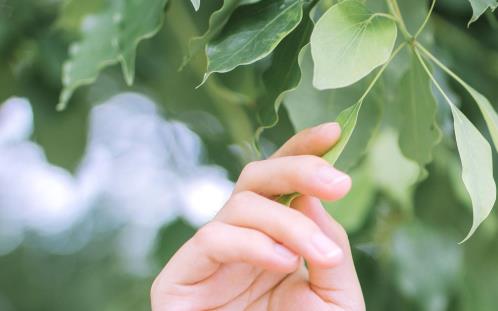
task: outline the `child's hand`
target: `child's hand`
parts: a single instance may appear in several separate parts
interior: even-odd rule
[[[152,310],[157,311],[182,310],[343,310],[359,311],[366,310],[353,262],[347,235],[341,226],[331,218],[323,208],[319,199],[336,200],[344,196],[351,188],[351,179],[346,175],[334,169],[318,156],[329,150],[339,139],[340,129],[336,123],[329,123],[298,133],[268,160],[249,163],[241,174],[232,196],[213,221],[201,228],[171,259],[152,285]],[[298,192],[304,195],[293,201],[291,208],[272,201],[277,195]]]

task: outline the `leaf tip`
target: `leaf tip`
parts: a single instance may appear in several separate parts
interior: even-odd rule
[[[210,75],[210,72],[206,72],[208,73],[205,73],[203,79],[200,84],[195,87],[195,89],[198,89],[203,86],[205,82],[206,82]]]

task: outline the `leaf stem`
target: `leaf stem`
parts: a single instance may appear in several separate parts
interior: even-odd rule
[[[360,106],[356,109],[360,110],[364,100],[370,92],[377,82],[382,75],[382,74],[391,62],[396,56],[408,43],[404,42],[396,48],[389,58],[380,69],[377,73],[374,78],[370,83],[366,90],[357,102],[353,106],[357,105]],[[296,192],[296,193],[289,194],[283,195],[277,198],[276,201],[289,207],[293,200],[301,196],[301,194]],[[339,146],[335,145],[325,156],[333,150]],[[334,156],[339,156],[342,151],[342,150],[336,152],[338,153]]]
[[[424,60],[417,49],[413,49],[421,65],[422,66],[433,83],[442,95],[449,105],[453,108],[455,107],[454,103],[452,101],[444,91],[438,81],[437,81]]]
[[[407,41],[410,41],[413,36],[410,33],[407,29],[407,28],[398,5],[396,0],[386,0],[390,13],[395,16],[401,32]]]
[[[445,72],[458,82],[463,85],[467,85],[467,83],[461,79],[458,75],[451,70],[445,65],[437,58],[431,53],[421,44],[418,42],[416,42],[416,48],[423,52],[427,57]]]
[[[400,21],[399,20],[397,17],[391,14],[381,13],[374,13],[369,19],[369,21],[373,19],[373,18],[378,16],[387,18],[392,20],[396,22]]]
[[[430,8],[427,15],[426,16],[423,22],[419,28],[414,36],[414,39],[416,39],[424,29],[428,22],[431,16],[435,6],[437,0],[433,0]]]
[[[396,56],[407,44],[408,43],[404,42],[396,48],[389,58],[380,69],[363,94],[358,101],[358,102],[363,101],[373,88],[380,77],[391,62]]]

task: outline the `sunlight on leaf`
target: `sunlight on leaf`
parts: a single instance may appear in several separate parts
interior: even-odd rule
[[[354,0],[346,0],[332,7],[319,19],[311,36],[311,47],[313,59],[315,64],[314,85],[319,90],[344,87],[350,85],[364,77],[377,67],[385,63],[390,57],[396,40],[397,30],[395,22],[384,15],[372,14],[363,3]]]

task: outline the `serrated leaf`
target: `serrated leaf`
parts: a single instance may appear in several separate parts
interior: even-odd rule
[[[75,90],[81,86],[93,83],[102,69],[113,64],[121,62],[124,75],[128,84],[132,84],[135,71],[135,53],[139,42],[154,35],[159,29],[162,23],[163,9],[167,0],[140,1],[136,0],[120,0],[113,2],[106,10],[99,14],[86,17],[82,24],[82,37],[81,41],[74,43],[70,46],[69,59],[65,62],[63,70],[63,89],[59,100],[58,109],[64,109]]]
[[[200,0],[191,0],[191,2],[196,12],[197,11],[198,11],[200,7]]]
[[[152,0],[147,1],[135,0],[125,0],[122,4],[122,16],[114,14],[113,18],[118,24],[118,41],[121,61],[126,81],[131,86],[135,75],[135,68],[136,50],[140,41],[151,37],[157,33],[161,28],[164,15],[164,8],[168,0]]]
[[[243,5],[253,4],[258,2],[262,0],[225,0],[222,5],[219,9],[212,13],[209,19],[208,28],[205,33],[201,36],[196,37],[192,38],[189,42],[189,47],[188,54],[184,58],[182,63],[181,68],[183,68],[191,61],[192,57],[204,48],[209,41],[219,33],[227,22],[234,11],[239,7]]]
[[[490,9],[494,11],[498,6],[498,0],[469,0],[470,3],[472,7],[473,13],[473,15],[468,24],[469,27],[471,23],[472,23],[476,21],[486,10]]]
[[[436,122],[437,104],[431,90],[431,81],[416,58],[412,54],[411,66],[402,78],[398,89],[399,95],[397,102],[400,120],[399,124],[400,128],[399,143],[401,150],[406,157],[418,163],[422,171],[425,172],[425,166],[432,161],[432,151],[435,145],[439,142],[441,134]]]
[[[469,239],[477,229],[481,223],[485,220],[493,208],[496,198],[496,185],[493,176],[493,168],[491,148],[488,142],[477,129],[455,105],[451,105],[451,109],[454,119],[454,128],[457,145],[462,165],[462,178],[471,199],[473,207],[473,220],[472,227],[462,243]]]
[[[59,100],[58,109],[64,109],[75,90],[81,86],[93,83],[96,79],[101,69],[118,62],[118,56],[119,54],[117,45],[113,43],[112,39],[117,31],[116,26],[112,19],[112,12],[109,10],[101,14],[86,17],[82,24],[82,41],[71,44],[69,51],[69,59],[64,63],[63,72],[63,89]]]
[[[274,126],[278,121],[278,110],[286,95],[290,91],[294,90],[299,84],[301,80],[301,73],[300,64],[306,52],[309,48],[308,42],[313,28],[313,22],[306,13],[304,18],[302,19],[298,27],[288,36],[281,42],[274,52],[271,65],[263,74],[263,81],[266,88],[266,93],[259,103],[260,108],[258,115],[260,125],[255,136],[258,137],[263,130]]]
[[[79,28],[84,17],[85,17],[91,14],[94,14],[102,9],[105,5],[104,1],[98,0],[90,0],[82,1],[73,0],[64,2],[62,6],[60,11],[59,16],[56,22],[56,27],[62,28],[66,31],[77,31]]]
[[[315,64],[314,79],[314,86],[320,90],[344,87],[352,84],[364,77],[377,67],[385,63],[390,57],[396,40],[397,30],[395,22],[383,15],[372,14],[363,3],[353,0],[346,0],[333,6],[319,19],[311,36],[311,47],[313,59]]]
[[[218,37],[208,44],[207,48],[208,66],[203,82],[205,82],[209,75],[215,72],[221,73],[230,71],[239,66],[253,63],[263,58],[272,52],[281,41],[298,25],[302,18],[303,14],[303,0],[276,0],[272,1],[265,1],[252,5],[242,7],[233,14]]]

